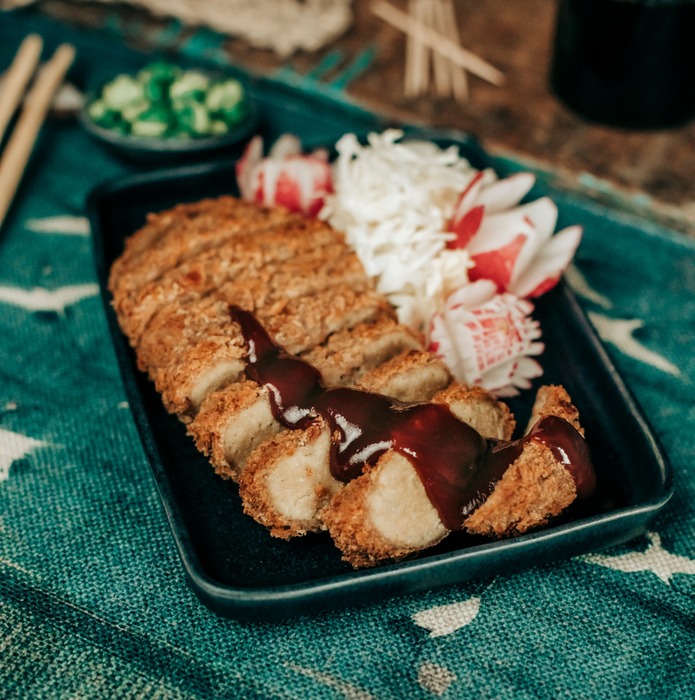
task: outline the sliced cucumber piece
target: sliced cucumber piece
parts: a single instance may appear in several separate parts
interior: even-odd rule
[[[183,131],[186,131],[192,135],[204,135],[208,133],[210,122],[210,118],[207,110],[204,105],[194,101],[177,102],[174,105],[175,114],[179,128]]]
[[[168,128],[168,124],[164,122],[143,119],[135,121],[131,125],[131,133],[136,136],[157,138],[164,135]]]
[[[172,100],[188,97],[195,99],[203,99],[210,83],[209,77],[198,71],[191,70],[185,72],[178,78],[171,83],[169,90],[169,95]]]
[[[134,102],[140,101],[145,99],[144,88],[142,84],[134,78],[126,75],[121,75],[105,86],[102,93],[102,98],[106,105],[113,109],[120,109]]]

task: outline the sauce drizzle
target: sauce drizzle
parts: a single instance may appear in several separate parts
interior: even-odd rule
[[[554,416],[543,417],[526,436],[511,442],[483,438],[476,430],[454,417],[447,406],[433,403],[401,404],[384,396],[352,388],[324,389],[320,371],[308,363],[291,355],[273,341],[253,314],[233,305],[230,311],[232,320],[239,325],[248,348],[247,377],[269,389],[273,414],[277,421],[289,429],[303,429],[320,417],[326,421],[332,433],[330,461],[332,475],[338,480],[348,482],[361,474],[366,465],[373,465],[385,451],[394,450],[405,456],[415,467],[431,502],[437,510],[444,525],[450,530],[460,530],[466,517],[473,513],[488,497],[509,466],[516,460],[528,442],[537,440],[548,446],[574,479],[579,497],[590,495],[596,483],[587,443],[569,422]]]

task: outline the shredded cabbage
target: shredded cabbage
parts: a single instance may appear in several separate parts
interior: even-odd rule
[[[369,134],[367,146],[360,144],[354,133],[343,136],[336,145],[338,155],[333,167],[334,193],[327,197],[321,216],[337,229],[345,232],[349,244],[355,249],[369,275],[376,280],[377,290],[386,296],[397,310],[401,322],[425,332],[431,316],[452,292],[468,283],[470,256],[464,249],[446,249],[446,243],[454,237],[446,231],[459,195],[478,172],[460,155],[457,146],[443,149],[427,141],[400,141],[404,134],[399,129]],[[496,177],[492,171],[485,171],[485,179],[494,181]]]

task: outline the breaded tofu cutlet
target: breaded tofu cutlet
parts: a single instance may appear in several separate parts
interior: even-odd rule
[[[272,419],[272,405],[267,391],[256,391],[253,395],[253,401],[244,402],[241,408],[237,396],[243,390],[244,396],[251,397],[247,388],[249,381],[229,385],[211,394],[201,403],[199,410],[187,428],[199,447],[211,460],[218,471],[223,471],[238,481],[251,452],[246,446],[257,446],[251,438],[240,437],[240,433],[245,433],[246,418],[240,418],[242,409],[244,416],[264,416],[263,424],[272,425],[272,434],[281,431],[281,425]],[[382,333],[389,339],[385,345],[390,349],[391,355],[384,351],[384,361],[406,348],[410,349],[413,338],[408,330],[389,319],[361,325],[362,334],[366,325],[372,326],[370,340],[381,349],[382,345],[377,340],[378,332]],[[340,356],[334,355],[325,358],[324,366],[329,374],[346,373]],[[415,393],[417,388],[411,380],[410,393]],[[402,337],[398,340],[393,337],[396,332],[402,332]],[[249,425],[254,426],[255,417]],[[285,437],[286,442],[292,438]]]
[[[450,532],[428,494],[416,467],[406,455],[392,450],[382,455],[374,467],[349,483],[337,494],[323,514],[323,520],[345,560],[357,569],[389,561],[396,561],[441,542]],[[529,439],[528,433],[506,468],[469,515],[462,514],[457,528],[472,534],[498,538],[521,534],[545,525],[567,508],[576,498],[580,485],[550,447],[541,440]],[[466,416],[471,425],[490,437],[506,438],[512,433],[507,412],[497,413],[502,404],[495,404],[477,391],[473,393],[462,388],[458,397],[454,399],[459,387],[441,393],[440,400],[448,401],[453,413]],[[571,400],[561,387],[544,387],[539,390],[540,405],[535,415],[535,426],[545,417],[563,415]],[[486,433],[495,423],[498,427],[497,437]]]
[[[170,269],[236,236],[252,234],[277,226],[291,227],[294,223],[308,221],[299,215],[292,214],[281,208],[264,208],[230,197],[221,197],[188,204],[181,204],[168,211],[150,215],[145,226],[127,239],[124,252],[113,264],[109,278],[109,288],[113,295],[115,304],[137,292],[147,283],[157,280]]]
[[[240,492],[245,512],[270,529],[272,535],[285,538],[325,529],[333,517],[330,512],[331,498],[346,485],[332,476],[330,464],[331,430],[325,420],[319,419],[304,430],[286,430],[251,454],[240,477]],[[502,439],[512,435],[514,428],[514,420],[507,406],[493,399],[483,391],[470,391],[459,385],[454,385],[454,391],[440,392],[438,402],[450,406],[455,403],[465,406],[472,426],[489,432],[482,433],[489,437]],[[392,365],[401,365],[401,372],[392,371],[388,375],[391,381],[380,381],[383,395],[397,400],[406,395],[426,396],[431,390],[431,375],[421,371],[422,365],[414,361],[411,352],[393,359]],[[285,498],[279,484],[292,484],[290,498]],[[367,374],[363,380],[368,384],[371,378]]]
[[[278,226],[255,233],[240,235],[227,241],[218,248],[209,249],[165,272],[162,276],[127,295],[120,295],[117,311],[126,324],[123,330],[136,343],[145,330],[149,321],[163,306],[173,303],[185,305],[226,285],[233,285],[238,289],[251,284],[259,305],[266,303],[261,297],[286,298],[319,291],[339,282],[358,283],[364,279],[364,272],[355,254],[346,249],[340,236],[324,224],[310,228],[306,225],[293,224],[289,226]],[[308,245],[315,237],[317,246]]]
[[[263,208],[227,196],[179,206],[148,217],[145,225],[126,241],[124,252],[113,265],[108,283],[119,323],[135,350],[139,368],[149,374],[167,409],[186,423],[189,434],[220,476],[237,481],[244,510],[278,537],[286,538],[327,529],[347,561],[357,568],[402,559],[437,543],[455,528],[490,537],[507,537],[545,524],[593,486],[577,411],[562,387],[540,388],[526,437],[511,441],[515,423],[508,407],[481,389],[456,384],[441,361],[423,349],[421,337],[397,321],[393,308],[378,293],[342,234],[326,224],[275,208]],[[567,447],[580,466],[561,462],[557,446]]]

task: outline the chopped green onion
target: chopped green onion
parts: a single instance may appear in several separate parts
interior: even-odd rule
[[[193,97],[195,100],[204,95],[209,86],[209,78],[205,75],[197,71],[187,71],[172,83],[169,90],[169,95],[172,100],[185,97]]]
[[[207,94],[206,101],[206,105],[210,111],[228,110],[234,107],[244,100],[243,88],[239,81],[231,79],[212,86]]]
[[[116,109],[124,107],[133,102],[144,99],[144,89],[142,84],[134,78],[124,75],[120,75],[113,81],[105,86],[102,93],[102,97],[105,103],[110,107]]]
[[[228,132],[229,128],[226,122],[222,120],[214,120],[210,121],[209,129],[208,133],[212,135],[220,135],[224,134]]]
[[[205,135],[208,131],[210,121],[208,113],[203,105],[192,101],[181,104],[180,108],[174,109],[180,129],[188,132],[192,135]]]
[[[182,70],[178,67],[165,61],[156,61],[143,68],[134,76],[120,75],[104,86],[101,92],[87,108],[88,115],[97,125],[123,133],[131,133],[136,136],[183,139],[222,135],[245,120],[249,113],[244,87],[238,80],[230,78],[214,79],[197,70]]]
[[[134,121],[131,126],[131,132],[133,135],[145,137],[161,137],[166,131],[168,126],[165,122],[147,120],[142,120]]]
[[[139,118],[144,112],[150,108],[151,104],[148,100],[142,99],[130,103],[124,106],[121,111],[121,114],[124,120],[128,122],[133,122]]]

